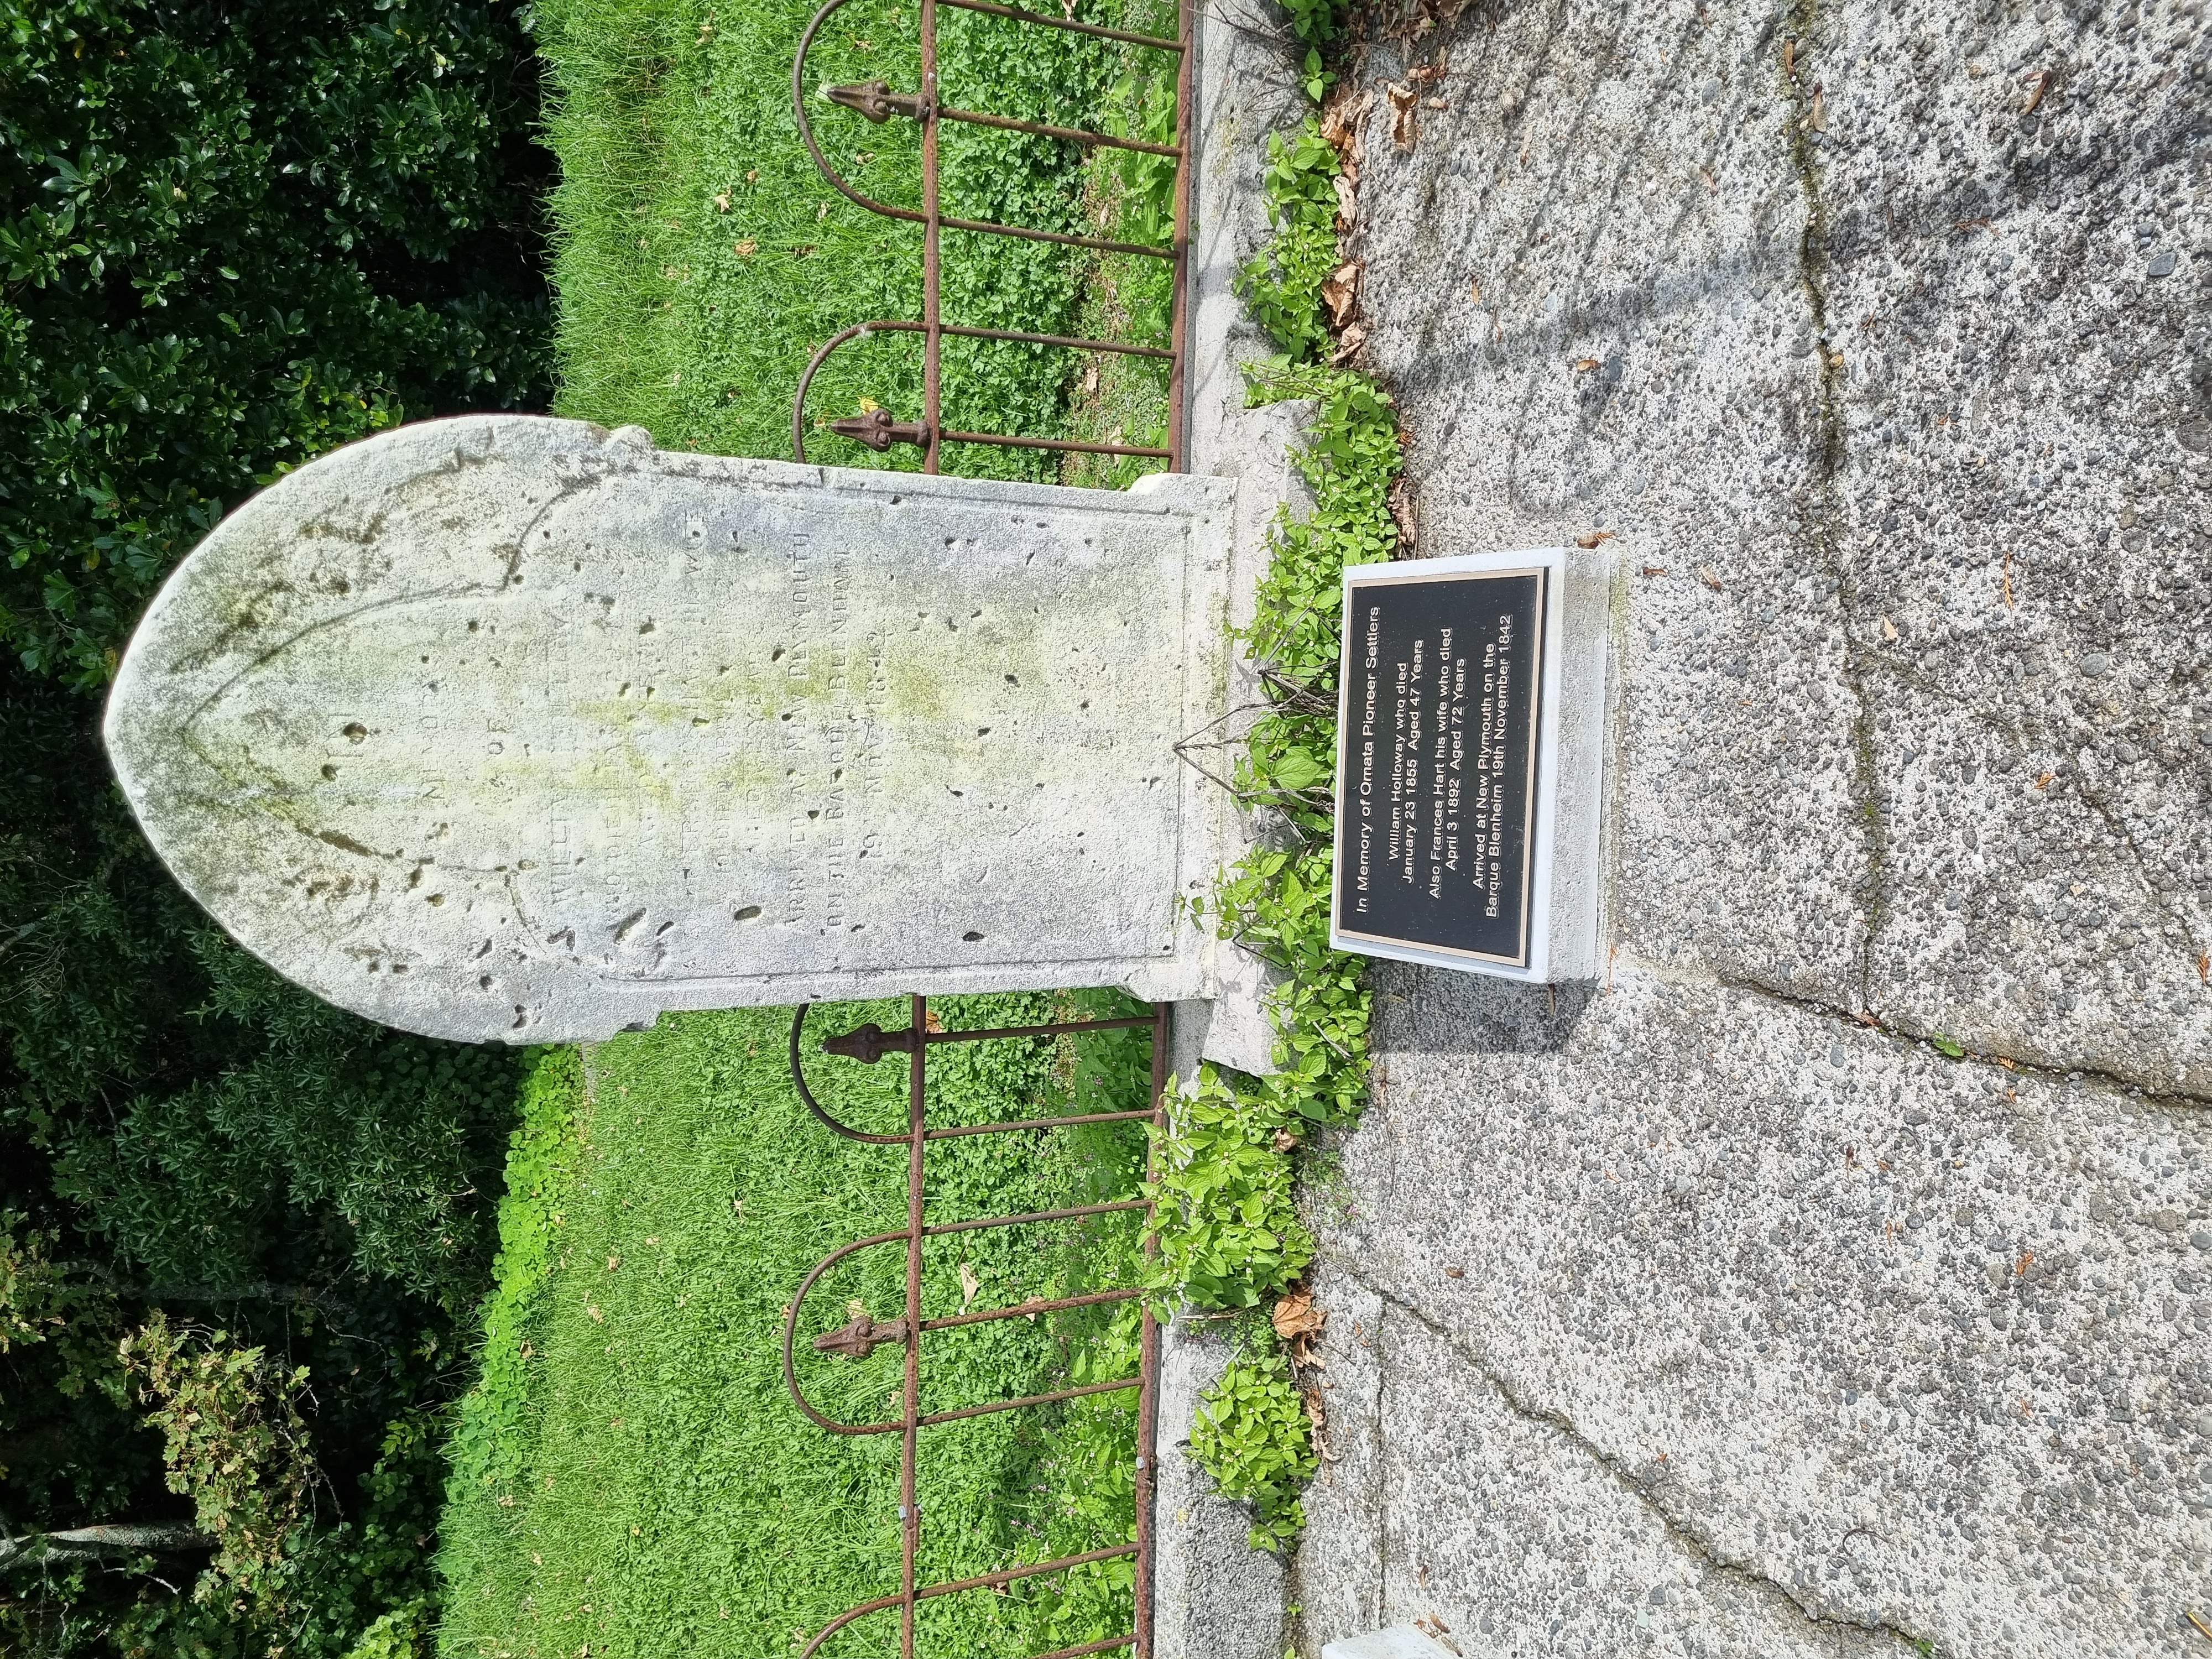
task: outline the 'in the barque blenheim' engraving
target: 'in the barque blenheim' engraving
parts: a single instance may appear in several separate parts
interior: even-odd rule
[[[600,1036],[672,1009],[877,994],[1120,982],[1148,997],[1203,993],[1203,953],[1173,903],[1216,856],[1213,805],[1173,745],[1216,716],[1223,697],[1226,486],[1183,477],[1115,494],[658,453],[643,434],[536,417],[479,417],[407,426],[313,462],[240,508],[185,562],[154,603],[120,668],[107,713],[107,743],[129,798],[156,847],[188,889],[240,940],[289,977],[374,1018],[433,1035],[534,1042]]]

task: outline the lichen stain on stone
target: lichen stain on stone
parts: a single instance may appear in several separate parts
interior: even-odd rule
[[[317,840],[343,851],[361,856],[389,860],[398,856],[396,853],[380,852],[340,831],[330,830],[319,830],[308,832]]]

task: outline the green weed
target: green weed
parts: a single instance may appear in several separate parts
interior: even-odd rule
[[[1159,1173],[1149,1192],[1158,1205],[1160,1254],[1152,1273],[1154,1289],[1182,1294],[1201,1305],[1225,1308],[1253,1307],[1287,1289],[1312,1261],[1315,1244],[1293,1209],[1289,1146],[1296,1143],[1279,1098],[1254,1089],[1234,1090],[1222,1073],[1207,1065],[1192,1091],[1171,1102]]]
[[[1310,515],[1275,524],[1255,623],[1241,641],[1270,690],[1270,707],[1251,730],[1231,779],[1243,805],[1268,812],[1279,834],[1222,873],[1196,908],[1221,933],[1287,971],[1267,1010],[1276,1034],[1274,1076],[1250,1078],[1207,1068],[1172,1117],[1157,1185],[1162,1271],[1180,1279],[1192,1300],[1224,1307],[1253,1307],[1291,1287],[1311,1261],[1315,1244],[1293,1206],[1291,1157],[1311,1127],[1353,1121],[1366,1099],[1371,1006],[1358,958],[1328,948],[1341,582],[1346,567],[1389,559],[1398,539],[1388,496],[1402,465],[1396,414],[1386,392],[1365,377],[1314,361],[1331,343],[1320,289],[1335,262],[1336,155],[1310,115],[1297,132],[1271,137],[1264,184],[1275,238],[1240,274],[1239,292],[1284,354],[1252,375],[1253,403],[1300,397],[1315,400],[1315,420],[1291,461],[1316,497]],[[1253,1503],[1255,1547],[1280,1549],[1304,1523],[1297,1491],[1315,1470],[1310,1430],[1284,1357],[1241,1355],[1206,1400],[1192,1452],[1224,1494]],[[1329,81],[1318,49],[1334,38],[1331,0],[1292,5],[1293,24],[1309,50],[1304,79],[1316,100]]]
[[[1274,236],[1238,274],[1235,288],[1255,318],[1295,361],[1326,349],[1330,337],[1320,295],[1322,285],[1337,264],[1335,224],[1338,209],[1333,182],[1341,166],[1336,152],[1321,135],[1317,117],[1309,115],[1298,132],[1271,134],[1263,187]],[[1326,83],[1317,55],[1311,58],[1304,77],[1310,95],[1318,98]]]
[[[1255,1547],[1279,1552],[1305,1524],[1300,1490],[1318,1467],[1302,1401],[1285,1361],[1279,1355],[1233,1361],[1218,1382],[1202,1396],[1191,1433],[1192,1451],[1226,1498],[1251,1503],[1255,1518],[1249,1540]]]

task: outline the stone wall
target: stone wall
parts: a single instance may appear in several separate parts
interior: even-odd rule
[[[1423,556],[1609,534],[1619,556],[1606,977],[1553,993],[1381,966],[1376,1103],[1309,1200],[1324,1236],[1331,1462],[1291,1589],[1301,1652],[1356,1629],[1431,1613],[1474,1653],[2146,1655],[2199,1651],[2184,1609],[2212,1620],[2212,358],[2206,29],[2199,6],[1911,0],[1778,9],[1734,0],[1507,0],[1360,61],[1354,88],[1371,91],[1356,213],[1370,365],[1396,389],[1412,434]],[[1418,94],[1408,149],[1393,141],[1392,83]]]

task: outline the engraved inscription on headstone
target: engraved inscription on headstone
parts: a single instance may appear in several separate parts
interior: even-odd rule
[[[672,1009],[882,994],[1123,983],[1147,998],[1205,994],[1209,963],[1174,901],[1219,857],[1218,810],[1173,746],[1222,708],[1228,487],[1179,477],[1120,494],[657,453],[643,434],[526,416],[422,422],[362,442],[297,471],[234,514],[186,560],[151,606],[119,670],[106,724],[110,755],[149,836],[190,892],[276,969],[345,1007],[433,1036],[537,1042],[602,1036]]]
[[[1355,568],[1346,574],[1332,942],[1340,949],[1527,979],[1583,970],[1594,950],[1597,755],[1592,687],[1601,700],[1603,637],[1589,632],[1602,613],[1602,576],[1560,550]],[[1565,734],[1565,776],[1581,805],[1578,823],[1559,811]],[[1571,620],[1583,650],[1570,673],[1560,635]]]

